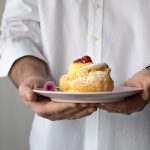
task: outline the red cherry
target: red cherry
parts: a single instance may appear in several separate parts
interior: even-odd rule
[[[82,62],[81,59],[76,59],[78,60],[73,61],[73,63],[81,63]]]
[[[92,60],[89,56],[85,56],[81,58],[82,63],[87,63],[92,62]]]

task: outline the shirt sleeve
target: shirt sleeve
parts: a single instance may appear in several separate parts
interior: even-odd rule
[[[43,55],[42,48],[41,38],[40,25],[39,21],[38,14],[37,0],[31,1],[33,0],[7,0],[4,13],[3,15],[1,28],[0,45],[0,77],[2,77],[7,76],[12,65],[16,60],[22,57],[27,56],[33,56],[38,58],[44,61],[46,61],[46,60]]]

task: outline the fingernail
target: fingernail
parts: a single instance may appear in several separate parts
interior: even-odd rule
[[[82,107],[88,107],[89,105],[90,104],[86,104],[84,103],[79,105]]]
[[[141,94],[142,99],[144,100],[148,100],[149,99],[149,95],[147,94]]]
[[[94,104],[90,104],[90,107],[98,107],[100,105],[96,103]]]
[[[92,108],[87,111],[90,113],[92,113],[96,111],[98,109],[96,108]]]
[[[150,98],[147,97],[143,97],[141,98],[146,101]]]

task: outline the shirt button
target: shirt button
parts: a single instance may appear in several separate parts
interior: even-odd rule
[[[92,37],[92,41],[95,42],[97,42],[99,40],[98,37],[97,38],[94,34]]]
[[[95,7],[97,11],[98,10],[101,8],[101,5],[98,3],[95,3]]]

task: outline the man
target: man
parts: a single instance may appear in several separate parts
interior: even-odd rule
[[[149,65],[150,48],[150,23],[149,19],[150,9],[150,2],[138,0],[117,0],[113,1],[109,0],[51,0],[7,0],[5,11],[3,16],[1,32],[2,30],[0,53],[1,54],[0,65],[1,71],[0,76],[5,76],[9,73],[10,78],[19,89],[19,93],[25,104],[31,108],[36,113],[30,137],[30,150],[123,150],[149,150],[150,145],[149,141],[150,137],[150,106],[148,105],[150,96],[150,70],[144,68]],[[113,103],[92,105],[86,104],[60,103],[53,102],[46,98],[42,99],[31,91],[35,88],[42,87],[45,81],[50,78],[57,83],[59,78],[66,70],[68,65],[76,58],[85,55],[89,55],[93,58],[94,62],[105,62],[109,64],[112,70],[112,78],[114,79],[116,86],[121,84],[124,80],[123,86],[143,87],[143,93],[130,97],[121,102]],[[122,114],[132,114],[130,116]]]

